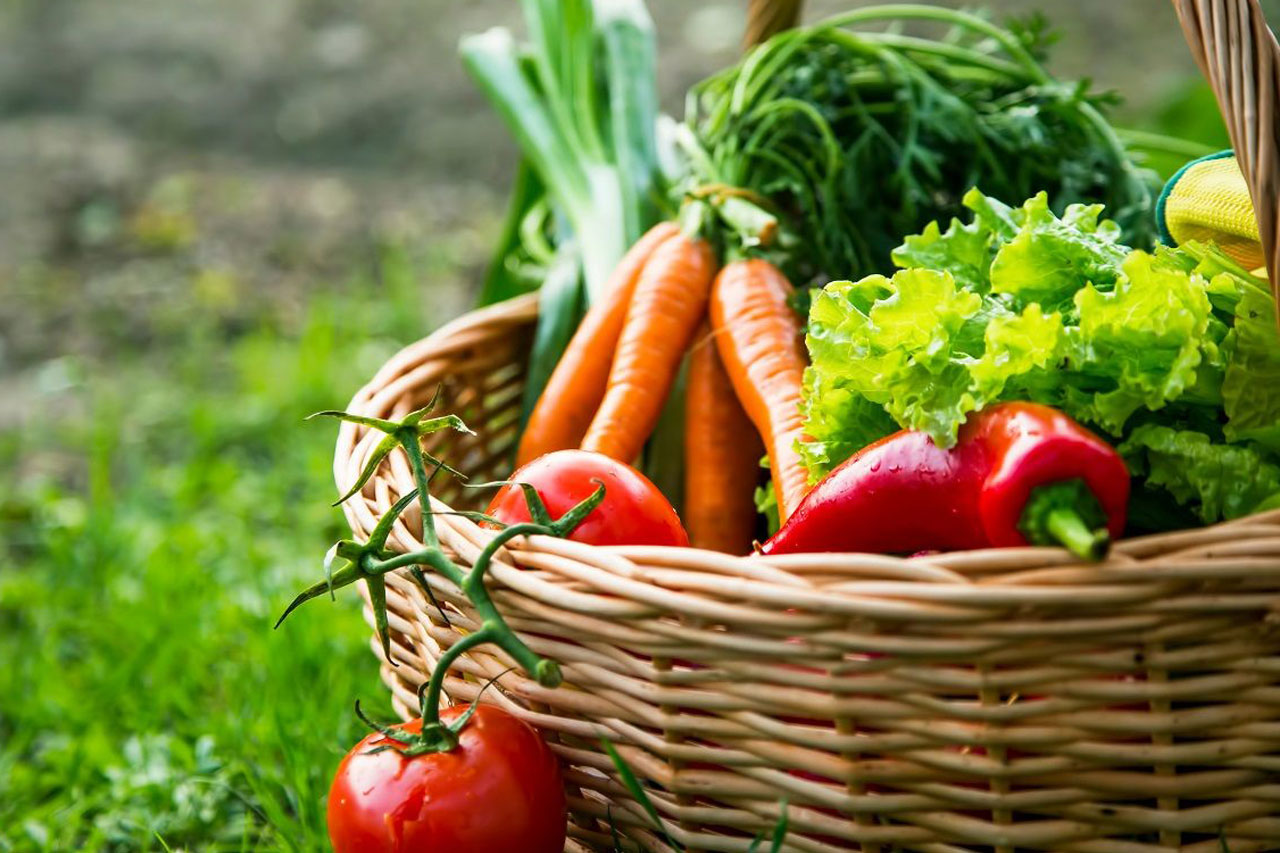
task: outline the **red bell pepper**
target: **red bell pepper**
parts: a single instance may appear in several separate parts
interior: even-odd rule
[[[1124,527],[1130,484],[1127,466],[1111,446],[1061,412],[1043,405],[1017,402],[1001,404],[972,415],[960,430],[956,446],[941,450],[926,433],[902,431],[869,445],[836,468],[808,494],[782,528],[760,549],[765,554],[854,551],[908,553],[924,550],[958,550],[1008,546],[1060,544],[1086,559],[1100,559]]]

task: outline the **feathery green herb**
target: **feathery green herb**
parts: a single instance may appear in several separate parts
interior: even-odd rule
[[[1055,81],[1040,65],[1048,43],[1041,21],[1004,29],[974,14],[922,5],[896,4],[859,9],[811,26],[781,33],[748,54],[740,63],[704,81],[690,93],[681,145],[689,161],[690,175],[678,188],[682,195],[709,199],[720,214],[730,247],[766,252],[797,283],[861,276],[890,269],[890,251],[927,222],[959,214],[964,193],[975,184],[1006,203],[1018,203],[1036,192],[1047,190],[1050,206],[1059,213],[1072,202],[1105,202],[1132,245],[1148,246],[1154,237],[1150,213],[1155,176],[1138,167],[1102,114],[1109,98],[1089,93],[1086,84]],[[902,32],[902,23],[945,30],[937,39]],[[758,221],[766,215],[778,218],[781,230],[776,239]],[[879,32],[847,29],[887,22],[892,28]],[[754,203],[755,220],[742,211]]]

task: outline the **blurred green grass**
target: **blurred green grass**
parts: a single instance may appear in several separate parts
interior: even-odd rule
[[[64,357],[47,365],[34,393],[45,397],[24,426],[0,432],[0,469],[12,472],[0,503],[0,850],[319,850],[324,848],[323,798],[337,760],[362,733],[351,709],[354,700],[389,716],[354,594],[310,605],[273,633],[271,623],[301,585],[318,577],[323,549],[344,530],[331,479],[333,425],[302,423],[305,413],[340,404],[398,345],[422,334],[432,305],[422,266],[396,249],[383,249],[375,274],[366,274],[314,295],[294,320],[263,317],[252,330],[228,337],[214,312],[191,312],[183,335],[165,346],[139,349],[104,365]]]

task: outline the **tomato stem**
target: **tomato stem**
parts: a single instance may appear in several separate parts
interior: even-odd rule
[[[552,518],[537,491],[527,484],[521,484],[532,522],[508,526],[494,535],[476,558],[469,571],[458,566],[443,552],[431,507],[429,486],[434,475],[442,469],[457,473],[421,448],[421,436],[448,427],[469,432],[461,420],[451,415],[424,420],[436,401],[396,422],[339,412],[319,413],[355,423],[386,433],[343,501],[358,492],[397,445],[403,449],[410,463],[415,489],[398,500],[378,522],[366,543],[344,540],[335,545],[326,561],[326,578],[305,590],[286,608],[276,627],[301,603],[364,579],[385,658],[391,665],[389,622],[386,605],[385,574],[405,567],[440,612],[445,624],[450,623],[427,582],[422,567],[436,571],[458,587],[479,615],[482,627],[458,640],[440,656],[430,678],[420,691],[421,733],[389,747],[409,756],[451,750],[458,744],[458,732],[440,721],[440,702],[444,682],[454,661],[471,649],[492,642],[509,655],[540,686],[552,688],[563,680],[557,662],[540,657],[510,628],[493,602],[484,580],[495,554],[516,537],[531,535],[567,537],[604,498],[605,485],[598,481],[595,492],[556,520]],[[396,521],[416,498],[421,511],[423,549],[398,555],[385,547]],[[332,571],[333,560],[340,558],[346,563]],[[435,470],[427,472],[428,460]]]
[[[425,732],[429,724],[440,725],[439,712],[440,699],[444,679],[454,661],[471,649],[489,642],[497,641],[497,637],[492,625],[487,624],[482,628],[461,638],[442,654],[437,661],[426,690],[420,696],[420,715],[423,721],[423,731]]]
[[[401,439],[401,443],[409,459],[420,504],[422,519],[423,543],[430,549],[439,549],[439,540],[430,506],[429,487],[429,478],[426,472],[421,447],[416,433],[407,440]]]

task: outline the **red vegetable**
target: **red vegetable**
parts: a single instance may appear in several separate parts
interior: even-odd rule
[[[600,453],[580,450],[563,450],[544,455],[517,470],[510,479],[514,483],[527,483],[535,488],[553,518],[558,518],[594,493],[601,482],[606,487],[602,503],[587,516],[568,538],[594,545],[657,545],[688,546],[688,537],[675,510],[656,486],[637,470]],[[517,485],[507,485],[497,492],[486,513],[507,525],[530,521],[529,508],[521,490]]]
[[[452,853],[492,853],[496,851],[521,851],[525,853],[561,853],[566,835],[566,803],[557,759],[535,730],[514,716],[494,706],[480,705],[460,732],[458,746],[449,751],[406,757],[392,749],[370,754],[373,749],[393,743],[384,733],[372,733],[357,744],[341,762],[329,793],[327,816],[330,839],[335,853],[416,853],[420,851],[448,851]],[[441,712],[442,721],[449,722],[464,713],[467,706],[455,706]],[[420,730],[420,719],[399,727],[407,736]]]
[[[762,548],[764,553],[855,551],[908,553],[928,549],[954,550],[1034,544],[1061,544],[1084,558],[1101,559],[1112,537],[1123,533],[1130,478],[1123,460],[1109,445],[1062,413],[1043,405],[1007,402],[975,414],[961,428],[956,446],[940,450],[925,433],[902,431],[870,445],[840,465],[811,491],[788,521]]]

